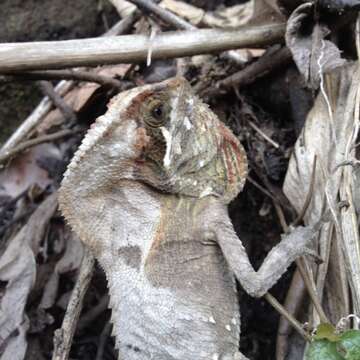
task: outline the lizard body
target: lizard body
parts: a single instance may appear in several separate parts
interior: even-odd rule
[[[66,219],[85,244],[90,247],[105,271],[108,281],[115,337],[120,359],[133,360],[184,360],[201,359],[222,360],[245,359],[238,351],[240,331],[240,315],[233,273],[248,293],[261,297],[277,280],[296,257],[301,254],[314,233],[305,227],[286,238],[270,252],[258,272],[254,271],[228,217],[226,206],[241,190],[246,179],[247,165],[245,152],[236,138],[194,94],[186,80],[177,78],[154,85],[148,85],[122,93],[112,100],[107,113],[98,119],[87,134],[69,166],[60,189],[60,207]]]

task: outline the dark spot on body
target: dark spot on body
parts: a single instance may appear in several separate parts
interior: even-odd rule
[[[141,251],[139,247],[137,246],[127,246],[123,247],[118,248],[118,254],[128,266],[133,267],[131,268],[139,269],[141,260]]]
[[[128,344],[125,346],[129,349],[134,351],[135,352],[141,352],[140,348],[136,346],[130,345],[132,344]]]

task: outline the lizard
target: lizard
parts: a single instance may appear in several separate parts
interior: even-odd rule
[[[238,351],[240,334],[240,316],[235,277],[247,293],[260,298],[272,287],[294,259],[304,253],[314,235],[313,229],[300,226],[283,238],[269,253],[258,271],[254,270],[240,239],[236,235],[227,211],[227,205],[243,189],[248,169],[246,153],[237,138],[195,94],[186,79],[178,77],[155,84],[145,85],[120,93],[110,100],[107,112],[93,123],[67,168],[59,192],[59,205],[65,219],[89,248],[104,270],[107,278],[112,312],[113,332],[120,359],[131,360],[155,359],[160,360],[224,360],[247,359]]]

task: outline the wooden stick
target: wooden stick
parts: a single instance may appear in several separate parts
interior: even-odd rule
[[[70,351],[72,340],[81,310],[84,297],[90,283],[93,272],[94,264],[95,261],[93,256],[91,255],[90,250],[86,249],[79,272],[79,276],[71,295],[61,328],[55,331],[54,344],[54,348],[52,360],[66,360]]]
[[[309,342],[311,341],[311,338],[305,331],[302,327],[300,323],[291,315],[288,312],[270,293],[265,293],[264,297],[281,315],[289,321],[289,322],[304,339],[305,340]]]
[[[125,35],[116,37],[108,37],[48,42],[12,43],[0,44],[0,73],[9,72],[84,66],[96,66],[100,64],[129,63],[141,62],[146,60],[149,47],[149,38],[144,35]],[[208,29],[193,31],[168,32],[157,35],[152,45],[152,59],[180,57],[215,52],[244,47],[262,47],[277,42],[282,41],[285,29],[285,23],[257,26],[245,26],[236,30]]]
[[[104,352],[106,344],[106,342],[111,333],[112,324],[109,320],[104,327],[101,333],[99,341],[98,346],[97,352],[95,360],[103,360],[104,358]]]
[[[155,14],[156,15],[167,23],[173,25],[176,29],[191,30],[196,30],[197,28],[193,25],[184,20],[180,17],[165,9],[161,7],[152,1],[148,0],[127,0],[140,8],[141,8]]]
[[[7,151],[2,152],[0,155],[0,170],[2,166],[1,164],[8,160],[19,153],[25,150],[42,143],[54,141],[59,139],[65,137],[72,135],[78,132],[70,129],[65,129],[54,133],[41,136],[26,141]]]
[[[258,79],[265,76],[275,70],[285,66],[291,62],[292,58],[291,51],[286,47],[280,48],[282,49],[271,51],[271,50],[266,53],[256,61],[247,66],[243,69],[217,82],[213,87],[205,89],[200,92],[200,96],[209,98],[220,95],[233,87],[240,88],[251,84]]]
[[[77,117],[74,111],[64,100],[55,90],[51,83],[51,82],[43,80],[42,80],[37,83],[40,89],[43,93],[44,95],[49,97],[54,105],[57,107],[62,114],[66,120],[73,123],[76,122]]]
[[[63,80],[73,80],[80,81],[97,83],[102,85],[109,86],[119,89],[121,89],[121,81],[118,80],[111,77],[98,74],[89,71],[68,69],[69,70],[54,70],[42,71],[20,72],[13,73],[9,75],[0,75],[0,82],[26,81],[37,80],[54,80],[58,79]]]

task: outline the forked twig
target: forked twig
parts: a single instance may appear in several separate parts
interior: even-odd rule
[[[38,85],[44,95],[48,96],[56,107],[58,108],[66,120],[72,123],[76,121],[77,117],[74,111],[65,101],[54,89],[53,85],[48,81],[43,80],[38,82]]]

